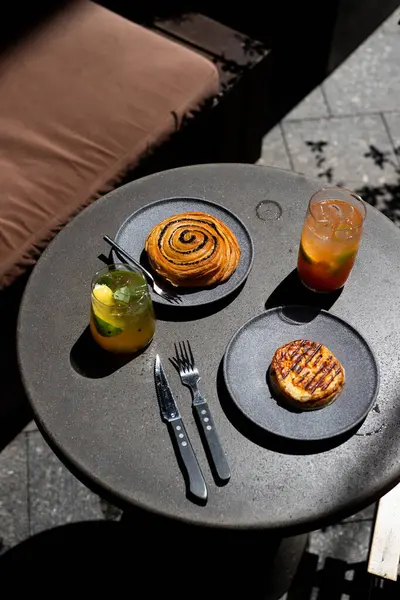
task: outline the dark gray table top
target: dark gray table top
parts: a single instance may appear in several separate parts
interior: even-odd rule
[[[183,520],[216,526],[277,528],[288,532],[296,527],[312,529],[337,516],[350,514],[383,494],[400,479],[399,407],[400,357],[399,301],[400,297],[400,231],[385,217],[369,206],[359,258],[347,285],[330,310],[351,322],[371,342],[380,364],[381,382],[377,405],[355,435],[328,448],[293,447],[266,439],[236,415],[222,386],[217,394],[217,373],[226,345],[239,326],[268,306],[283,302],[298,303],[300,291],[289,283],[276,288],[295,267],[299,238],[308,199],[321,183],[287,171],[247,165],[208,165],[163,172],[121,187],[90,206],[58,235],[38,263],[27,286],[20,313],[18,340],[21,371],[38,423],[59,455],[81,475],[104,489],[118,501],[130,503]],[[160,313],[154,342],[142,355],[124,364],[95,364],[87,332],[90,280],[101,265],[98,255],[109,252],[102,234],[114,235],[122,221],[137,208],[162,197],[189,196],[211,199],[232,209],[247,225],[255,244],[255,263],[242,292],[216,312],[193,319],[178,312]],[[231,466],[232,477],[228,486],[215,486],[192,417],[189,395],[166,358],[173,353],[173,341],[190,338],[203,375],[202,386],[209,401]],[[185,497],[185,487],[165,425],[160,419],[153,379],[153,364],[156,353],[160,353],[209,488],[208,505],[199,507]],[[256,216],[256,207],[264,200],[278,201],[283,211],[279,220],[273,218],[280,212],[275,204],[263,206],[267,221]]]

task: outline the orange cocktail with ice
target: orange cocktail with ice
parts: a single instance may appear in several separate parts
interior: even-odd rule
[[[331,292],[343,287],[350,273],[356,258],[362,233],[363,224],[366,213],[365,206],[361,198],[354,193],[346,189],[333,187],[320,190],[311,198],[302,231],[298,260],[298,273],[304,285],[314,291],[321,292]]]

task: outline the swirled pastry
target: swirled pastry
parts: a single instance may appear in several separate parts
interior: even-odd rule
[[[206,287],[224,282],[231,276],[237,267],[240,257],[240,247],[234,234],[221,220],[212,215],[201,212],[186,212],[169,217],[162,221],[151,230],[146,240],[145,246],[150,264],[157,273],[175,286],[188,287]]]
[[[343,366],[331,351],[325,346],[319,343],[306,340],[296,340],[278,348],[273,357],[269,371],[269,375],[272,386],[279,396],[291,405],[304,410],[313,410],[325,407],[334,401],[343,389],[345,381],[345,372]]]

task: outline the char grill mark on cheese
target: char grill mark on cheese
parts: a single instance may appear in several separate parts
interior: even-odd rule
[[[303,388],[313,392],[319,387],[323,390],[327,389],[341,371],[341,369],[336,360],[330,354],[327,360],[323,362],[318,371],[307,381],[307,377],[311,373],[305,368],[308,364],[311,367],[317,367],[322,358],[321,348],[322,344],[300,340],[291,350],[283,353],[282,360],[288,359],[294,362],[289,369],[287,368],[282,371],[282,379],[285,379],[289,374],[292,371],[300,376],[294,383],[298,385],[304,381]],[[328,375],[333,371],[332,376],[327,380]]]

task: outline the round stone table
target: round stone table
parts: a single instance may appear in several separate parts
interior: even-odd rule
[[[39,261],[29,281],[21,307],[18,332],[19,357],[23,380],[40,428],[56,452],[78,476],[124,506],[131,505],[188,523],[226,528],[265,529],[287,535],[317,528],[339,517],[350,515],[378,498],[400,480],[399,406],[400,364],[400,232],[387,218],[369,206],[361,248],[352,275],[340,295],[320,296],[304,291],[295,274],[299,238],[308,200],[321,183],[287,171],[250,165],[224,165],[195,166],[163,172],[125,185],[92,204],[58,235]],[[158,319],[155,338],[149,348],[134,360],[105,358],[94,346],[87,330],[92,275],[104,265],[98,257],[110,250],[102,239],[105,233],[114,237],[121,223],[135,210],[157,199],[176,196],[204,198],[226,206],[243,219],[254,241],[255,255],[252,271],[240,292],[218,305],[203,310],[156,307]],[[321,305],[354,324],[371,344],[379,361],[381,380],[377,404],[355,434],[322,446],[296,446],[268,438],[235,412],[221,379],[221,360],[230,337],[246,321],[271,305],[302,304]],[[167,358],[173,355],[173,342],[190,338],[202,376],[202,387],[209,402],[233,474],[227,486],[215,486],[192,416],[190,397]],[[159,353],[208,485],[209,495],[206,506],[199,506],[185,497],[185,486],[165,424],[160,419],[153,374],[154,358]]]

